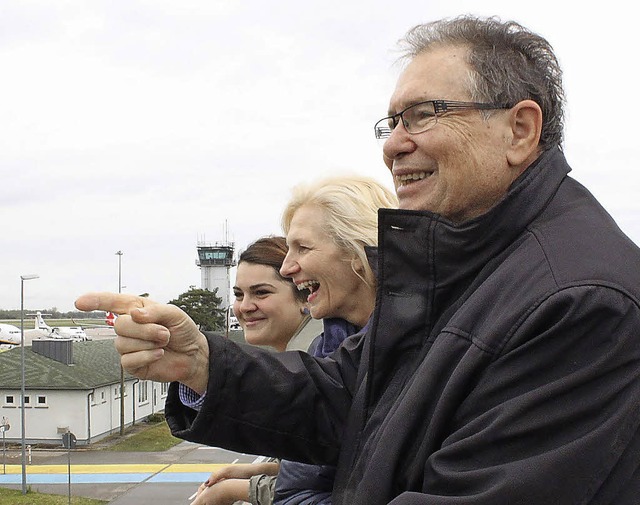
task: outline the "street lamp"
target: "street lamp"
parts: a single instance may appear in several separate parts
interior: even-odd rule
[[[114,254],[119,256],[118,261],[118,293],[121,293],[122,289],[121,277],[121,273],[122,269],[121,270],[122,262],[122,256],[124,253],[120,250]]]
[[[124,382],[124,370],[121,364],[120,369],[120,435],[123,436],[124,435],[125,413],[124,390],[125,385]],[[124,254],[120,249],[115,253],[118,257],[118,293],[122,293],[122,255]]]
[[[21,439],[22,461],[22,494],[26,494],[27,490],[26,483],[26,457],[25,434],[25,352],[24,329],[24,281],[40,278],[37,274],[20,275],[21,281]]]

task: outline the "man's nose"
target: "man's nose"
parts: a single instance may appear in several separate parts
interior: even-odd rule
[[[393,162],[396,158],[404,153],[412,152],[417,148],[412,135],[408,133],[402,121],[401,120],[391,132],[390,136],[386,140],[383,146],[383,158],[386,165],[391,170]]]

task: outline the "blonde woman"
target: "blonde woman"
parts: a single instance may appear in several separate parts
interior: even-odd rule
[[[308,351],[316,357],[325,357],[337,349],[345,338],[364,328],[374,308],[376,284],[374,274],[368,262],[366,248],[377,246],[378,208],[397,207],[397,199],[392,192],[373,179],[361,176],[329,177],[294,188],[292,196],[284,211],[282,222],[287,236],[288,252],[280,271],[283,277],[290,277],[298,289],[310,291],[306,301],[313,318],[323,320],[324,330]],[[222,431],[212,429],[207,419],[212,411],[224,405],[232,406],[245,395],[255,396],[255,390],[271,376],[269,367],[273,364],[267,351],[254,348],[239,348],[235,343],[214,335],[204,336],[182,311],[175,306],[154,304],[151,300],[110,294],[93,294],[79,299],[76,306],[97,309],[104,304],[117,304],[120,312],[152,304],[155,322],[164,322],[171,337],[166,345],[151,350],[149,341],[138,340],[143,330],[137,324],[120,326],[121,345],[116,346],[126,362],[125,355],[142,351],[155,357],[152,364],[131,372],[166,381],[185,381],[171,386],[165,409],[168,422],[175,435],[206,443],[209,436],[221,437]],[[330,503],[334,469],[329,466],[303,465],[282,461],[277,480],[277,503]],[[200,493],[191,505],[207,505],[233,503],[233,497],[217,499],[214,485]],[[245,420],[239,412],[233,414],[235,426],[260,423],[262,418],[260,405],[253,405]],[[235,450],[237,441],[231,432],[226,440],[214,444]],[[308,357],[300,354],[286,357],[291,366]],[[216,384],[219,377],[224,377],[225,387],[209,391],[206,386]],[[287,413],[283,411],[280,430],[287,432]],[[221,352],[229,359],[218,360],[217,346],[227,349]],[[264,408],[268,408],[268,398],[260,398]],[[247,450],[262,453],[257,446]],[[265,378],[254,382],[257,376]],[[278,430],[272,432],[277,438]],[[188,368],[188,376],[183,375]]]

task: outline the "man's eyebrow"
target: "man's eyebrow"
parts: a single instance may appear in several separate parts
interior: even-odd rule
[[[402,103],[402,106],[398,107],[398,111],[403,111],[408,108],[417,104],[434,100],[429,98],[423,97],[419,97]],[[399,113],[394,111],[389,108],[387,112],[388,116],[393,116]]]

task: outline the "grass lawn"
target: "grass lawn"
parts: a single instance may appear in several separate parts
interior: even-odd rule
[[[23,495],[21,490],[6,489],[0,487],[0,505],[68,505],[69,501],[68,495],[57,495],[40,493],[27,489],[27,493]],[[71,496],[71,505],[101,505],[107,503],[106,501],[81,497],[77,497]]]
[[[151,427],[146,428],[122,439],[109,446],[104,450],[126,452],[162,452],[182,442],[182,440],[172,436],[167,423],[163,421],[151,425]]]

